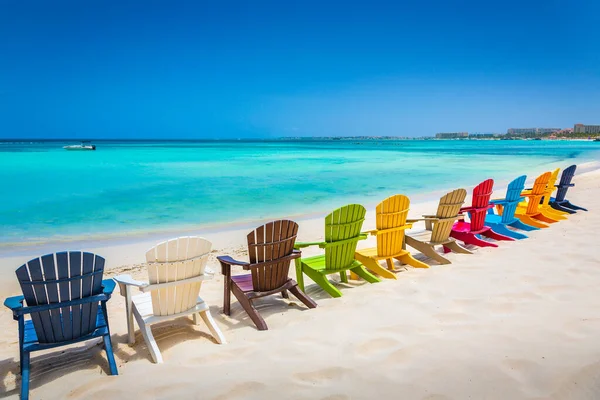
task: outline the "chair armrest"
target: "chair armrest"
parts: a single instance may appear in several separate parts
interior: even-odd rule
[[[361,231],[361,235],[368,235],[366,236],[372,235],[376,235],[378,231],[377,229],[373,229],[375,230],[370,230],[362,232]]]
[[[415,219],[408,219],[407,218],[406,223],[413,224],[417,222],[423,221],[426,219],[424,218],[417,218]]]
[[[298,250],[299,249],[312,246],[319,246],[320,248],[324,248],[326,243],[326,242],[321,241],[319,242],[296,242],[294,245],[294,249]]]
[[[141,290],[149,285],[147,284],[149,283],[134,280],[130,275],[119,275],[112,278],[119,284],[120,294],[125,297],[131,294],[130,290],[130,286],[134,286],[139,288]]]
[[[240,261],[236,260],[229,256],[220,256],[216,258],[220,261],[220,262],[225,264],[232,265],[245,266],[250,264],[248,262]]]
[[[221,265],[221,271],[222,275],[229,275],[231,270],[231,266],[234,265],[242,266],[245,270],[248,270],[250,266],[250,263],[236,260],[229,256],[218,256],[217,258]]]
[[[5,299],[4,304],[7,308],[11,309],[13,313],[13,318],[14,320],[18,320],[21,313],[20,311],[23,309],[23,305],[24,297],[23,295],[20,295],[11,297]]]
[[[117,283],[130,286],[135,286],[141,288],[149,285],[148,284],[148,283],[140,281],[138,281],[134,279],[129,275],[119,275],[112,278],[117,282]],[[106,281],[103,281],[103,285],[104,283]]]
[[[115,280],[111,279],[107,279],[102,281],[103,294],[104,294],[110,297],[112,294],[115,288],[116,284]]]
[[[509,202],[505,199],[493,199],[489,201],[489,204],[494,205],[499,205],[508,204]]]

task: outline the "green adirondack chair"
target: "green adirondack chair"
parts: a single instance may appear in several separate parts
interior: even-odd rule
[[[306,258],[302,257],[295,259],[298,286],[304,291],[304,273],[333,297],[341,297],[342,293],[328,281],[327,275],[339,273],[342,282],[348,283],[347,270],[353,272],[370,283],[380,282],[380,279],[369,272],[364,268],[363,264],[355,259],[355,251],[359,240],[367,239],[367,234],[361,234],[361,230],[365,216],[366,210],[362,205],[350,204],[335,210],[325,217],[325,242],[295,242],[296,249],[312,246],[318,246],[325,250],[325,254]]]

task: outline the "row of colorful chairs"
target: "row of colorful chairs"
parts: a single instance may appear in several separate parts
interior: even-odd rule
[[[555,186],[559,170],[544,173],[536,179],[532,188],[525,190],[526,176],[520,176],[509,184],[505,199],[490,200],[493,190],[493,179],[485,180],[474,188],[471,206],[463,207],[467,193],[465,189],[454,190],[441,197],[436,213],[417,219],[408,219],[410,201],[406,196],[399,194],[387,198],[376,207],[376,229],[365,232],[361,230],[367,211],[362,205],[352,204],[337,209],[325,217],[325,239],[318,242],[296,242],[298,224],[287,219],[270,222],[253,230],[247,237],[249,261],[240,261],[228,256],[218,256],[224,278],[223,312],[230,316],[232,292],[259,330],[266,330],[268,326],[252,304],[256,299],[277,293],[288,299],[288,291],[310,308],[318,306],[305,292],[304,274],[310,278],[333,297],[340,297],[342,292],[327,279],[328,275],[339,274],[342,282],[348,282],[348,270],[353,278],[361,278],[371,283],[380,282],[380,277],[396,279],[394,260],[419,268],[429,268],[428,264],[414,258],[407,249],[406,244],[441,264],[449,264],[449,260],[435,250],[440,245],[444,252],[472,253],[465,245],[497,247],[496,243],[483,239],[506,240],[524,239],[526,235],[515,229],[529,231],[544,228],[571,213],[585,209],[572,204],[565,198],[577,166],[573,165],[564,171],[559,184]],[[151,324],[192,314],[196,323],[204,321],[218,343],[226,343],[225,338],[210,314],[208,305],[198,295],[203,281],[212,278],[213,273],[206,265],[212,245],[208,240],[198,237],[181,237],[158,244],[146,253],[149,282],[138,281],[127,275],[116,276],[113,280],[102,280],[105,259],[89,252],[71,251],[45,255],[31,260],[17,269],[16,274],[24,295],[8,298],[4,303],[12,312],[19,325],[21,396],[27,400],[29,392],[30,353],[96,338],[103,338],[110,371],[114,376],[118,373],[113,354],[106,304],[118,283],[121,295],[125,297],[129,343],[135,343],[134,318],[138,325],[154,362],[162,363],[162,357],[152,333]],[[357,243],[369,235],[376,236],[376,247],[357,249]],[[303,258],[300,249],[316,246],[324,250],[324,254]],[[426,230],[413,234],[405,234],[416,222],[424,222]],[[288,276],[292,259],[295,263],[297,282]],[[232,274],[234,266],[250,272],[246,274]],[[557,187],[556,197],[550,196]],[[379,263],[385,260],[386,268]],[[465,222],[465,212],[470,218]],[[135,286],[139,293],[132,293]]]

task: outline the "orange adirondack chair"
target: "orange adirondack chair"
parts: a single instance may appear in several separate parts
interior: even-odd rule
[[[554,223],[558,221],[545,215],[540,208],[541,199],[546,193],[546,189],[551,176],[551,172],[545,172],[539,176],[535,181],[532,189],[523,191],[522,196],[527,197],[527,202],[524,204],[519,206],[515,212],[515,216],[526,224],[541,228],[546,228],[550,226],[545,223]]]

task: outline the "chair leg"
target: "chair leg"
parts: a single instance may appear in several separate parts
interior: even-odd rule
[[[436,261],[441,264],[450,264],[449,260],[443,257],[436,252],[434,247],[428,244],[419,241],[407,235],[405,238],[406,244],[414,248],[426,256]]]
[[[576,213],[576,211],[563,206],[562,205],[555,202],[552,202],[549,204],[553,209],[567,213],[572,214]]]
[[[293,261],[295,261],[296,273],[296,280],[300,289],[300,290],[304,291],[305,290],[304,283],[303,270],[302,265],[301,258],[297,258]]]
[[[232,283],[231,279],[230,270],[227,270],[227,274],[224,277],[224,292],[223,309],[223,313],[226,315],[230,316],[231,314],[231,289]]]
[[[520,214],[516,214],[515,216],[522,222],[527,225],[539,228],[547,228],[550,226],[544,223],[533,218],[528,215]]]
[[[387,268],[389,271],[393,271],[395,270],[394,263],[392,258],[387,258],[386,261]]]
[[[490,224],[486,226],[490,226],[494,232],[495,232],[502,235],[521,240],[522,239],[528,238],[529,237],[525,235],[507,228],[507,226],[503,224]]]
[[[355,267],[350,270],[355,273],[366,281],[372,283],[382,282],[381,281],[381,280],[374,275],[367,271],[364,266],[360,265],[362,266]]]
[[[543,216],[559,221],[568,219],[563,215],[565,214],[560,214],[554,210],[550,207],[549,207],[542,210],[541,211],[542,215],[545,215]]]
[[[451,264],[449,260],[442,256],[437,252],[433,246],[428,246],[419,251],[426,256],[436,261],[440,264],[442,265]]]
[[[135,330],[133,314],[132,308],[133,308],[131,288],[129,285],[125,285],[126,310],[127,323],[128,337],[128,344],[135,344]]]
[[[283,290],[281,293],[283,298],[288,299],[289,299],[289,295],[287,290]]]
[[[566,200],[562,205],[571,209],[576,210],[588,211],[587,209],[573,204]]]
[[[326,276],[308,267],[304,271],[308,276],[324,290],[331,296],[335,298],[337,297],[341,297],[342,295],[341,291],[334,286],[330,283]],[[305,292],[299,284],[298,285],[303,292]]]
[[[532,217],[535,219],[546,223],[554,223],[558,222],[558,220],[553,218],[551,218],[545,215],[541,212],[540,212]]]
[[[294,285],[288,290],[296,297],[309,308],[316,308],[318,304],[302,291],[299,288],[293,281]]]
[[[340,278],[341,282],[346,283],[348,283],[348,278],[347,273],[344,269],[344,271],[340,271]]]
[[[520,230],[529,231],[539,230],[540,228],[536,226],[529,225],[518,219],[507,225]]]
[[[397,279],[395,274],[389,270],[381,266],[378,261],[371,258],[363,255],[357,252],[355,254],[355,259],[359,261],[369,270],[385,278],[392,279]],[[356,274],[352,271],[351,269],[351,274]]]
[[[473,254],[473,252],[467,249],[454,240],[451,241],[443,245],[445,250],[448,249],[448,250],[456,253],[469,254]]]
[[[480,234],[484,236],[495,240],[514,241],[515,239],[511,237],[504,235],[498,233],[491,229],[488,230]]]
[[[226,344],[227,342],[223,334],[211,315],[209,310],[205,310],[198,313],[202,319],[209,329],[211,333],[216,340],[220,344]]]
[[[420,261],[416,259],[408,252],[405,254],[395,258],[403,264],[407,264],[412,266],[416,268],[429,268],[429,265]]]
[[[254,307],[251,302],[241,290],[240,290],[235,282],[232,282],[232,289],[233,293],[237,299],[256,326],[258,330],[268,330],[268,326],[262,317]]]
[[[474,235],[469,233],[452,231],[451,235],[456,239],[460,240],[467,244],[475,245],[481,247],[498,247],[498,245],[478,238]]]
[[[135,317],[143,337],[147,345],[151,356],[154,363],[163,363],[163,359],[157,344],[152,333],[150,325],[146,325],[141,317],[134,309],[134,315]]]
[[[118,372],[114,356],[110,334],[108,334],[103,336],[104,345],[107,358],[111,375],[118,375]]]
[[[29,397],[29,390],[30,368],[30,353],[24,350],[22,357],[21,364],[22,362],[21,369],[21,400],[27,400]]]

